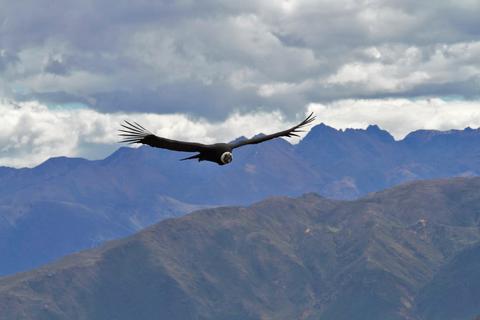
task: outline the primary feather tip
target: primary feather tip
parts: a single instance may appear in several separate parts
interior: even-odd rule
[[[143,139],[147,136],[152,134],[152,133],[136,122],[130,122],[125,120],[121,125],[122,129],[118,129],[118,134],[121,138],[120,143],[129,143],[127,144],[141,143]]]

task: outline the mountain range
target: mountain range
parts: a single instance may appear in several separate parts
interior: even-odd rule
[[[16,169],[0,167],[0,275],[27,270],[72,252],[93,247],[107,240],[126,236],[165,218],[180,216],[198,209],[222,205],[245,205],[272,196],[298,196],[307,192],[314,192],[334,199],[353,199],[406,181],[446,177],[478,175],[480,164],[480,129],[441,131],[422,130],[411,133],[398,142],[387,132],[376,126],[370,126],[366,129],[354,129],[338,130],[322,124],[315,127],[295,146],[282,139],[237,149],[232,164],[222,167],[213,164],[190,161],[178,161],[184,154],[146,147],[134,149],[122,147],[105,159],[93,161],[83,159],[59,157],[50,159],[35,168]]]
[[[480,177],[411,182],[352,201],[327,199],[314,193],[309,193],[297,198],[274,197],[247,207],[242,206],[207,208],[179,218],[167,219],[132,236],[106,243],[100,247],[68,256],[54,263],[32,271],[0,278],[0,319],[90,319],[171,319],[230,319],[413,320],[471,320],[480,313]]]

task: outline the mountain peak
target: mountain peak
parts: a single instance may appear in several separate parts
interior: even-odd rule
[[[378,131],[383,131],[378,125],[374,124],[375,125],[370,124],[367,128],[366,130],[369,131],[373,132]]]
[[[348,129],[336,129],[323,123],[322,123],[312,128],[305,138],[304,137],[305,142],[310,141],[316,141],[318,137],[333,139],[337,136],[343,136],[347,135],[348,137],[366,135],[374,137],[378,137],[379,139],[384,141],[393,142],[394,140],[393,136],[387,131],[374,124],[369,125],[366,129],[346,128]]]
[[[312,127],[311,131],[324,132],[338,132],[338,130],[333,127],[329,126],[326,124],[322,122],[321,123],[313,127]]]
[[[313,141],[317,139],[317,137],[323,137],[328,136],[330,137],[339,133],[339,130],[329,126],[322,122],[322,123],[319,124],[312,127],[311,129],[307,134],[302,140],[301,142],[308,141]]]
[[[72,158],[64,156],[60,156],[56,157],[53,157],[48,159],[36,167],[35,168],[35,169],[40,170],[49,170],[53,169],[55,170],[62,169],[66,169],[66,168],[70,169],[82,164],[90,162],[89,161],[89,160],[82,158],[74,157]]]
[[[253,138],[260,138],[265,136],[267,135],[263,133],[259,133],[255,135],[254,134]]]
[[[466,127],[466,128],[462,130],[454,129],[446,131],[435,130],[431,129],[422,129],[411,132],[401,141],[411,145],[417,145],[421,144],[428,143],[432,140],[438,137],[444,137],[448,139],[454,139],[456,138],[463,139],[467,137],[478,137],[480,133],[480,129],[474,129],[470,127]]]
[[[373,135],[381,138],[385,140],[395,141],[392,135],[387,131],[379,127],[378,125],[374,124],[375,125],[370,125],[366,128],[366,132],[371,135]]]
[[[247,140],[247,138],[246,137],[242,135],[243,136],[238,137],[228,143],[235,143]]]

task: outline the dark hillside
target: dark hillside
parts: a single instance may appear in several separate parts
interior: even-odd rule
[[[455,319],[470,320],[480,312],[478,296],[478,248],[480,244],[479,214],[480,210],[480,178],[458,178],[454,179],[410,183],[354,201],[333,201],[311,193],[295,199],[282,197],[272,198],[248,207],[227,207],[203,210],[180,218],[166,220],[128,238],[108,243],[100,248],[69,256],[55,263],[33,271],[0,279],[0,309],[5,320],[21,315],[22,319],[321,319],[410,319],[414,320]],[[457,297],[462,297],[461,305],[453,303]]]

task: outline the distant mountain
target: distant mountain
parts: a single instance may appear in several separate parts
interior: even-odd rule
[[[355,129],[337,130],[322,124],[313,128],[307,136],[296,146],[296,150],[305,160],[311,166],[317,171],[328,173],[327,183],[315,190],[321,194],[336,198],[353,198],[371,192],[390,187],[402,182],[420,179],[460,176],[477,176],[480,171],[480,130],[468,128],[464,130],[436,131],[432,130],[423,130],[412,132],[402,140],[396,142],[391,135],[377,126],[370,126],[365,130]]]
[[[0,275],[29,269],[71,252],[92,247],[104,241],[128,235],[162,219],[181,215],[203,207],[222,205],[244,205],[272,196],[280,195],[297,196],[307,192],[316,192],[324,196],[340,199],[351,199],[407,181],[418,179],[459,176],[476,176],[480,169],[480,131],[471,129],[446,131],[419,131],[409,134],[404,140],[395,141],[391,135],[377,126],[370,126],[365,130],[357,129],[337,130],[322,124],[313,128],[299,144],[293,145],[280,138],[260,145],[246,146],[235,151],[233,164],[222,167],[215,164],[191,161],[178,161],[184,154],[146,147],[135,149],[123,147],[104,160],[94,161],[61,157],[51,159],[33,169],[15,169],[0,167]]]
[[[89,161],[82,159],[54,158],[33,169],[24,169],[10,172],[0,178],[0,260],[0,275],[29,269],[38,265],[72,252],[95,246],[106,240],[128,235],[164,218],[181,215],[206,206],[185,203],[154,190],[145,190],[153,184],[141,184],[142,176],[136,181],[105,164],[105,161]],[[150,177],[159,180],[153,173]]]
[[[389,319],[430,320],[447,319],[470,320],[480,313],[480,178],[457,178],[453,179],[409,183],[353,201],[328,200],[315,194],[308,194],[295,199],[283,197],[272,198],[248,207],[226,207],[207,209],[179,218],[165,220],[131,237],[107,243],[101,247],[69,256],[55,263],[33,271],[0,279],[0,319],[172,319],[293,319],[382,320]]]

